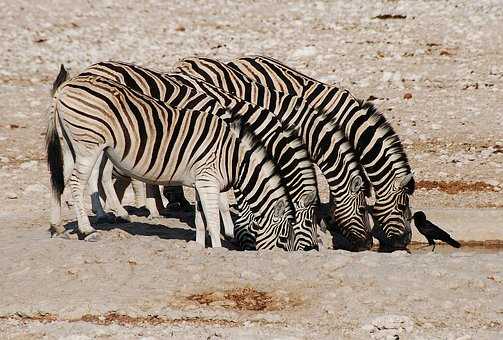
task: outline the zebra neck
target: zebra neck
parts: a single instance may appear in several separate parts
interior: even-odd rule
[[[361,163],[374,187],[379,191],[379,187],[387,186],[387,184],[390,180],[402,177],[410,173],[411,169],[399,138],[382,114],[378,112],[374,106],[370,104],[365,104],[361,107],[357,101],[350,100],[346,106],[337,116],[333,116],[354,148],[360,159]]]

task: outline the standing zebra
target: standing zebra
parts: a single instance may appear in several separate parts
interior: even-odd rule
[[[311,157],[318,165],[329,183],[333,216],[341,233],[351,241],[353,250],[369,249],[372,244],[372,236],[370,230],[365,199],[365,193],[370,194],[370,189],[363,171],[351,146],[345,139],[343,134],[338,131],[338,127],[330,122],[322,113],[315,112],[299,97],[275,91],[252,81],[240,73],[220,62],[207,58],[185,58],[177,64],[177,70],[181,73],[196,77],[217,86],[223,91],[231,93],[254,104],[265,108],[274,113],[287,126],[297,129]]]
[[[303,97],[310,106],[326,113],[339,126],[356,151],[363,166],[376,192],[376,203],[373,209],[373,215],[377,218],[378,222],[375,234],[383,248],[404,248],[411,240],[409,196],[413,194],[415,186],[412,172],[408,162],[407,157],[399,138],[385,118],[371,103],[364,103],[355,99],[347,90],[319,82],[269,57],[258,56],[237,59],[227,64],[231,67],[241,72],[253,80],[274,89]]]
[[[239,190],[243,199],[237,205],[248,204],[259,226],[259,233],[277,240],[276,246],[289,250],[293,247],[291,226],[293,206],[274,165],[267,157],[266,151],[254,141],[253,136],[247,132],[239,141],[228,125],[216,116],[194,110],[174,109],[159,101],[136,92],[116,82],[97,76],[79,76],[63,83],[62,69],[54,85],[52,109],[52,119],[47,130],[47,150],[52,186],[55,193],[54,199],[58,202],[65,185],[63,158],[58,131],[68,140],[73,149],[75,161],[69,180],[78,222],[78,232],[87,238],[96,232],[91,226],[83,204],[83,192],[96,161],[105,153],[121,173],[146,182],[164,184],[174,183],[195,187],[201,207],[196,212],[196,242],[205,243],[205,229],[203,221],[203,212],[210,235],[213,247],[220,247],[219,195],[233,186]]]
[[[266,148],[277,166],[295,207],[296,219],[299,223],[294,227],[295,235],[295,249],[308,249],[317,248],[317,225],[315,211],[318,202],[316,177],[314,167],[301,141],[296,134],[285,129],[280,122],[271,112],[253,105],[229,94],[222,93],[219,88],[195,78],[180,74],[161,74],[143,67],[127,63],[107,61],[99,63],[89,67],[79,75],[84,76],[96,75],[108,78],[123,84],[136,91],[159,99],[171,106],[202,110],[216,115],[230,123],[237,118],[247,125]],[[255,249],[254,239],[247,231],[248,223],[244,214],[236,221],[236,235],[245,249]]]

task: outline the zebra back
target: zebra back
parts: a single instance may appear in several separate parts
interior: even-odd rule
[[[309,105],[327,113],[339,126],[353,146],[376,192],[377,198],[373,214],[378,219],[380,226],[376,230],[380,240],[384,243],[396,243],[396,247],[403,247],[409,242],[411,233],[409,224],[410,212],[408,195],[413,194],[415,185],[405,151],[398,137],[383,115],[372,104],[357,100],[347,90],[320,82],[297,71],[272,58],[264,56],[252,56],[231,61],[228,65],[233,68],[242,72],[252,79],[263,84],[303,97]]]
[[[320,166],[322,159],[328,159],[332,165],[320,169],[329,182],[343,181],[332,187],[331,194],[332,202],[340,202],[345,205],[336,208],[344,212],[334,217],[341,230],[345,230],[345,234],[352,235],[351,240],[358,240],[356,247],[367,248],[371,239],[369,224],[366,213],[365,194],[364,190],[365,186],[363,170],[359,164],[350,145],[346,141],[344,154],[353,156],[342,158],[338,156],[340,152],[339,146],[344,142],[344,136],[334,134],[338,129],[333,126],[329,127],[326,120],[311,119],[318,114],[299,97],[270,89],[260,83],[254,82],[241,73],[236,71],[222,63],[208,58],[186,58],[177,64],[177,69],[181,72],[193,76],[222,87],[222,89],[254,104],[265,107],[279,117],[287,126],[297,129],[300,133],[303,141],[306,146],[311,158]],[[330,141],[330,135],[340,139],[339,143],[331,144],[321,143],[325,135],[325,141]],[[353,180],[355,192],[340,190],[342,188],[351,186]],[[361,234],[365,234],[363,240]],[[359,243],[364,243],[362,247]]]

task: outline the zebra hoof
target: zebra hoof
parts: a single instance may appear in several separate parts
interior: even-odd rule
[[[89,242],[96,242],[100,240],[100,238],[99,234],[95,231],[90,234],[86,235],[83,239],[84,241]]]
[[[64,230],[66,231],[59,235],[57,237],[68,240],[74,240],[78,239],[78,234],[73,230]]]
[[[51,224],[49,229],[50,235],[51,238],[58,237],[65,233],[66,231],[66,230],[63,226],[59,225],[53,225]]]

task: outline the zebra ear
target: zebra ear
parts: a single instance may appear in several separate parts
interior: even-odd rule
[[[279,200],[274,207],[273,213],[273,217],[279,219],[284,214],[286,207],[286,202],[283,200]]]
[[[363,180],[361,176],[357,175],[351,180],[350,187],[351,192],[354,193],[358,191],[362,188],[363,184]]]

